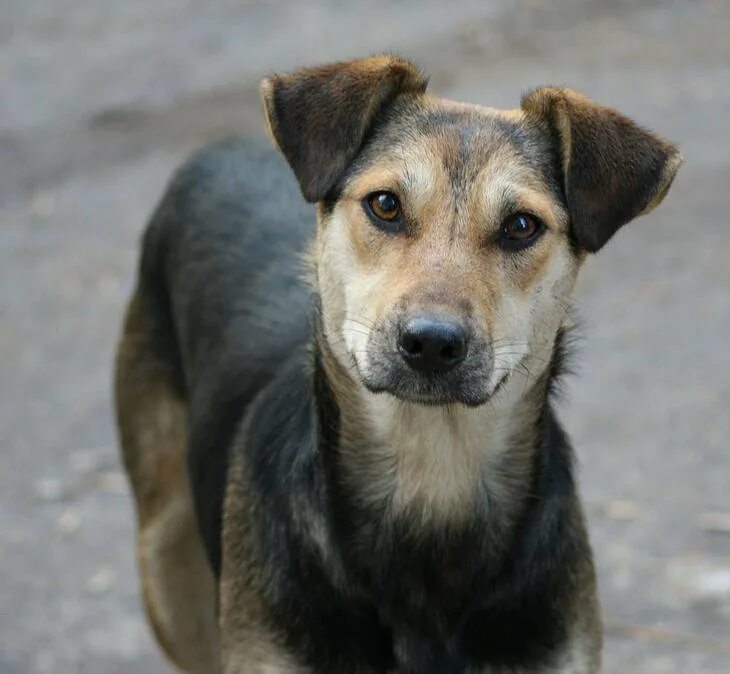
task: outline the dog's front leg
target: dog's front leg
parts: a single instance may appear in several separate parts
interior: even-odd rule
[[[260,612],[257,608],[261,604],[242,579],[246,574],[238,574],[226,577],[224,563],[224,574],[221,580],[220,620],[221,632],[221,657],[223,674],[313,674],[308,668],[299,664],[280,639],[265,626]]]

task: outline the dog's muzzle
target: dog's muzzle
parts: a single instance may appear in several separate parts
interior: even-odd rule
[[[489,398],[488,384],[492,370],[492,352],[487,340],[479,339],[469,320],[445,314],[417,313],[402,318],[371,332],[367,347],[367,366],[359,370],[364,385],[373,392],[386,392],[404,400],[430,405],[461,403],[471,406],[481,405]]]

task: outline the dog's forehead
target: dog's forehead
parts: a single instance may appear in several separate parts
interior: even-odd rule
[[[384,163],[410,171],[422,166],[438,165],[449,178],[455,192],[462,192],[469,187],[487,165],[496,171],[508,171],[519,179],[541,182],[544,187],[558,191],[555,155],[550,145],[549,137],[525,121],[521,110],[501,110],[425,96],[420,96],[397,102],[374,131],[364,151],[356,163],[356,173]]]
[[[527,140],[527,132],[523,122],[524,115],[518,110],[501,110],[478,105],[422,96],[404,107],[394,116],[403,124],[410,124],[416,132],[429,136],[442,137],[446,140],[457,141],[476,150],[484,143],[495,145],[507,142],[519,147]]]

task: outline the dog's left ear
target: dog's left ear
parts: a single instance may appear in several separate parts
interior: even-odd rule
[[[620,227],[641,214],[646,213],[662,202],[683,159],[674,145],[644,129],[612,109],[601,106],[572,90],[542,87],[522,98],[522,108],[528,118],[546,127],[556,138],[561,156],[564,188],[574,236],[580,246],[591,253],[600,249]]]
[[[305,69],[286,75],[275,75],[263,80],[261,88],[267,124],[274,139],[298,179],[304,197],[311,202],[320,201],[324,198],[354,158],[375,118],[400,95],[406,93],[423,93],[428,81],[415,66],[406,60],[391,56],[378,56],[370,58]]]

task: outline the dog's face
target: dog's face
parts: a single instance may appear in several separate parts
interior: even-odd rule
[[[665,193],[680,161],[675,149],[613,112],[566,90],[541,89],[524,99],[522,109],[504,112],[427,97],[422,77],[410,64],[386,56],[269,79],[264,86],[264,99],[273,135],[299,178],[305,197],[321,203],[315,259],[325,335],[336,358],[372,392],[387,392],[405,400],[428,404],[462,403],[472,406],[484,403],[516,372],[537,374],[546,368],[557,332],[563,322],[579,265],[586,252],[597,250],[625,222],[659,202]]]
[[[548,139],[525,127],[518,115],[459,105],[425,97],[395,104],[388,120],[367,144],[346,175],[334,205],[322,221],[317,255],[325,324],[336,352],[352,364],[367,388],[418,402],[439,404],[457,401],[475,406],[487,400],[516,367],[529,367],[530,354],[544,359],[560,324],[578,265],[569,240],[568,219]]]
[[[394,105],[389,119],[377,132],[348,171],[331,211],[323,218],[317,255],[325,324],[336,353],[348,360],[369,390],[389,392],[407,400],[436,404],[458,401],[471,405],[483,403],[516,367],[529,367],[530,353],[543,359],[560,324],[578,265],[569,240],[567,213],[554,174],[555,164],[548,139],[524,127],[518,115],[469,107],[423,97]]]

